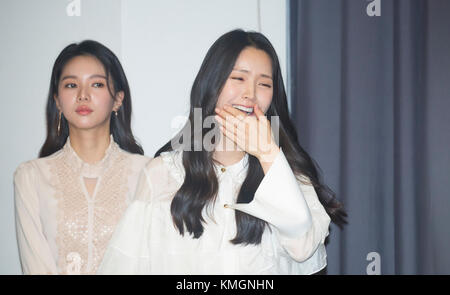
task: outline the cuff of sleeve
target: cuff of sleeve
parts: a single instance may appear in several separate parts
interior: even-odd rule
[[[240,203],[226,206],[229,208],[235,209],[264,220],[275,227],[281,235],[290,238],[295,238],[300,236],[307,232],[312,224],[311,214],[302,192],[296,178],[289,165],[281,149],[258,188],[255,194],[253,201],[247,204]]]

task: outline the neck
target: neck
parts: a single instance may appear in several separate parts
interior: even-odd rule
[[[70,128],[69,131],[70,142],[71,146],[78,156],[85,162],[91,164],[98,162],[104,157],[107,149],[110,144],[110,135],[109,130],[104,129],[88,130],[82,130],[74,128]]]
[[[226,137],[222,136],[221,137],[220,141],[217,145],[213,155],[213,159],[219,163],[224,166],[229,166],[234,164],[240,161],[245,155],[245,151],[242,151],[236,144]]]

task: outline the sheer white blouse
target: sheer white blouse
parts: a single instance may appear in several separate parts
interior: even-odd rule
[[[129,207],[117,227],[98,270],[98,274],[296,274],[311,274],[319,271],[326,266],[326,253],[324,241],[328,234],[330,219],[320,202],[314,189],[307,178],[297,179],[291,169],[282,151],[278,155],[256,191],[253,201],[247,204],[236,204],[237,195],[247,172],[248,154],[240,162],[226,167],[216,165],[219,187],[217,198],[209,209],[204,208],[204,231],[200,238],[195,239],[187,233],[182,237],[173,224],[170,209],[171,201],[184,180],[184,171],[181,152],[175,151],[165,153],[149,162],[144,169],[140,177],[135,199]],[[269,225],[263,233],[261,243],[257,245],[235,245],[230,242],[236,234],[235,210],[239,210],[267,221]]]
[[[150,159],[144,156],[129,153],[121,149],[111,135],[110,144],[103,159],[95,164],[84,163],[72,148],[69,138],[62,149],[49,156],[22,163],[17,169],[14,176],[16,224],[16,230],[23,274],[95,274],[117,223],[134,196],[139,173]],[[94,181],[95,187],[90,195],[86,186],[87,180]]]

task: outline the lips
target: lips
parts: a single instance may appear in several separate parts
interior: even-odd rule
[[[79,106],[76,110],[77,113],[81,115],[87,115],[94,111],[93,110],[86,106]]]

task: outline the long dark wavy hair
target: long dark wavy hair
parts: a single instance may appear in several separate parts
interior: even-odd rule
[[[142,147],[136,142],[131,129],[131,120],[132,106],[129,85],[123,69],[116,55],[109,48],[96,41],[90,40],[86,40],[77,44],[73,43],[64,48],[57,58],[53,66],[46,108],[47,136],[45,141],[39,153],[39,157],[46,157],[61,149],[64,145],[69,135],[69,128],[67,120],[62,115],[60,130],[60,135],[58,135],[57,129],[59,117],[59,112],[54,97],[58,95],[58,87],[63,70],[66,64],[73,58],[79,56],[91,56],[100,61],[104,68],[106,75],[106,81],[112,100],[118,92],[123,91],[124,95],[121,108],[117,112],[117,116],[111,114],[110,127],[110,132],[113,136],[115,141],[122,149],[135,154],[144,154]],[[113,88],[109,83],[111,77]]]
[[[194,124],[194,108],[201,108],[204,116],[215,115],[214,110],[220,93],[232,70],[241,51],[247,47],[251,47],[262,50],[268,54],[272,61],[273,97],[270,107],[265,114],[270,121],[271,116],[279,116],[279,144],[283,151],[293,172],[298,176],[303,175],[307,176],[314,187],[320,201],[333,222],[342,227],[346,222],[346,213],[342,205],[335,197],[334,192],[321,181],[320,170],[313,160],[299,144],[295,127],[291,121],[289,115],[287,101],[280,67],[277,55],[269,40],[262,33],[234,30],[221,36],[209,49],[193,84],[190,99],[190,112],[187,124],[184,128],[191,128]],[[214,167],[213,152],[196,151],[192,145],[190,151],[183,150],[182,161],[185,171],[185,180],[173,198],[171,205],[171,213],[174,224],[182,236],[187,231],[195,238],[199,238],[203,234],[205,220],[202,215],[203,208],[214,202],[217,195],[219,186]],[[259,244],[266,225],[265,221],[237,210],[235,215],[237,227],[236,236],[230,241],[234,244]],[[247,175],[240,189],[237,199],[237,203],[248,203],[252,201],[255,193],[264,176],[264,172],[257,158],[249,154],[248,169]],[[155,157],[159,156],[162,152],[172,150],[171,140],[156,152]],[[202,128],[202,139],[212,128]],[[190,142],[194,145],[196,140],[192,137]]]

